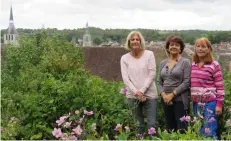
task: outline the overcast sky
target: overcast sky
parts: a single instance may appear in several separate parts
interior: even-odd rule
[[[176,30],[192,29],[215,30],[231,30],[231,0],[1,0],[1,5],[0,28],[5,30],[9,24],[10,6],[12,2],[15,28],[30,28],[35,29],[43,27],[47,28],[70,29],[83,28],[88,20],[89,26],[104,28],[125,28],[129,29],[134,28],[145,28],[152,29],[171,30],[178,29]]]

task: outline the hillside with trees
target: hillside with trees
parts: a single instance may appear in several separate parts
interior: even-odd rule
[[[115,41],[119,43],[124,43],[125,40],[128,33],[132,30],[137,30],[141,31],[147,41],[163,41],[170,35],[177,35],[182,37],[186,43],[188,43],[193,44],[196,38],[201,37],[208,37],[211,42],[214,43],[220,43],[221,41],[226,42],[231,42],[231,31],[218,31],[196,30],[167,30],[145,29],[104,29],[93,27],[89,27],[89,31],[92,37],[93,44],[98,45],[102,43],[102,42]],[[59,30],[55,28],[46,28],[47,33],[51,36],[55,34],[56,35],[65,36],[68,41],[71,41],[74,36],[78,41],[78,39],[82,39],[84,32],[84,28],[72,29],[67,29]],[[20,35],[27,36],[33,35],[42,30],[40,29],[25,29],[19,28],[17,29]],[[1,42],[3,42],[3,34],[1,34]],[[4,30],[1,30],[1,33],[4,33]]]

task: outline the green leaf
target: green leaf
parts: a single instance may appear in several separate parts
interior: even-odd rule
[[[37,140],[42,138],[42,133],[41,132],[37,134],[32,136],[30,139],[33,140]]]

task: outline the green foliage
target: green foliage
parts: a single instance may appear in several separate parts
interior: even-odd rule
[[[2,125],[3,129],[7,127],[7,124],[11,117],[17,117],[20,122],[21,133],[16,137],[19,139],[51,139],[51,132],[55,119],[68,111],[72,112],[82,107],[96,111],[100,111],[95,116],[95,120],[101,127],[99,130],[100,135],[113,133],[113,129],[111,127],[120,122],[130,123],[129,113],[124,102],[124,96],[120,95],[119,91],[124,85],[120,83],[107,82],[97,77],[91,76],[87,70],[83,68],[83,56],[81,48],[74,47],[71,43],[67,42],[64,36],[55,36],[49,37],[45,31],[43,31],[36,34],[32,37],[28,37],[20,39],[20,46],[19,48],[7,46],[3,50],[5,57],[2,61],[2,94],[1,105],[2,115]]]
[[[1,135],[1,139],[6,140],[13,140],[20,139],[17,137],[20,137],[21,132],[23,128],[20,126],[20,122],[17,118],[13,117],[12,117],[9,122],[8,121],[5,127],[1,132],[2,132]]]
[[[94,44],[98,45],[102,43],[102,40],[100,38],[96,37],[93,41]]]
[[[201,37],[208,37],[212,43],[219,43],[222,41],[231,41],[231,32],[229,31],[217,31],[195,30],[167,30],[145,29],[132,29],[133,30],[139,30],[144,36],[144,38],[148,41],[165,41],[168,36],[173,35],[177,35],[182,37],[186,43],[194,44],[196,38]],[[131,29],[107,29],[104,30],[99,28],[93,27],[89,27],[89,31],[91,35],[93,43],[97,45],[98,45],[103,42],[113,41],[117,41],[119,43],[124,43],[126,38],[126,37],[131,30]],[[64,35],[66,39],[70,42],[74,36],[77,39],[82,39],[84,34],[84,28],[80,28],[71,30],[71,29],[58,30],[55,28],[47,28],[46,30],[49,36],[54,35],[52,34]],[[17,29],[20,34],[20,36],[28,36],[33,35],[40,32],[40,29],[24,29],[21,28]],[[3,33],[1,37],[2,39],[3,37]],[[4,32],[4,30],[1,31]]]
[[[225,106],[228,107],[226,106],[231,106],[231,73],[226,70],[223,72],[223,73],[225,88]]]
[[[83,53],[81,49],[73,46],[70,42],[66,41],[66,34],[61,35],[51,36],[44,29],[30,37],[23,36],[20,40],[20,47],[16,47],[8,46],[4,47],[3,52],[4,56],[2,60],[1,107],[1,124],[4,131],[2,134],[2,139],[11,139],[15,140],[22,139],[54,139],[51,133],[55,126],[54,122],[65,113],[72,112],[83,107],[87,110],[94,110],[94,116],[86,122],[86,129],[90,129],[92,123],[96,123],[97,127],[97,136],[93,133],[88,134],[88,139],[135,139],[135,124],[131,117],[131,113],[125,103],[125,97],[119,93],[120,89],[124,87],[123,83],[107,82],[97,77],[90,75],[88,71],[83,67]],[[226,93],[225,100],[225,107],[230,106],[231,96],[231,74],[224,71]],[[131,131],[129,134],[124,133],[118,134],[113,127],[120,123],[130,127]],[[163,111],[159,105],[158,116],[158,125],[164,128]],[[228,133],[227,126],[223,123],[223,134]],[[230,115],[224,114],[224,121],[230,119]],[[11,117],[17,117],[17,122],[12,122]],[[121,34],[129,31],[119,30]],[[175,133],[170,137],[175,140]],[[179,139],[187,139],[184,135]],[[102,38],[107,38],[107,35],[102,35]],[[110,37],[117,40],[120,37]],[[163,135],[163,139],[168,138]],[[157,35],[156,31],[152,34]],[[145,35],[152,37],[147,33]],[[224,134],[223,138],[227,138]]]

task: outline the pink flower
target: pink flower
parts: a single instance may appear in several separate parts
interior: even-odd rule
[[[68,138],[68,134],[66,133],[64,133],[61,138],[63,139],[61,140],[67,140]]]
[[[231,126],[231,123],[230,119],[226,121],[226,126],[229,126],[227,127]]]
[[[124,129],[125,127],[126,132],[130,132],[130,130],[129,126],[125,126]]]
[[[215,121],[214,117],[211,117],[208,122],[210,123]]]
[[[70,140],[77,140],[77,137],[73,136],[71,136],[67,139]]]
[[[122,88],[120,91],[120,93],[126,95],[127,90],[128,92],[127,88]]]
[[[186,116],[185,119],[185,121],[190,122],[191,118],[190,116]]]
[[[117,131],[119,131],[122,127],[122,125],[121,124],[117,124],[114,130]]]
[[[96,129],[96,123],[93,123],[92,126],[91,126],[93,131],[97,130]]]
[[[185,116],[184,116],[180,118],[181,123],[182,122],[185,121]]]
[[[155,134],[156,132],[155,128],[152,127],[148,129],[148,134],[151,135]]]
[[[69,128],[72,122],[73,121],[69,122],[66,122],[64,125],[65,128]]]
[[[189,122],[191,118],[190,116],[184,116],[180,118],[180,121],[183,122],[184,121]]]
[[[205,103],[203,103],[199,102],[198,104],[200,107],[204,107],[205,105]]]
[[[56,129],[58,128],[54,128],[54,130],[52,132],[53,136],[55,136],[57,138],[62,137],[62,132],[60,128]]]
[[[167,134],[168,134],[168,132],[165,128],[164,133]]]
[[[93,115],[93,111],[88,111],[84,110],[84,114],[89,116],[92,115]]]
[[[65,121],[65,119],[69,116],[61,116],[63,117],[59,117],[61,118],[55,122],[58,124],[58,126],[62,125]]]
[[[211,130],[210,132],[210,128],[205,128],[205,134],[210,134]]]
[[[81,135],[82,131],[81,127],[80,126],[79,124],[75,129],[73,129],[71,130],[75,132],[73,133],[79,136]]]
[[[155,128],[151,127],[152,128],[148,129],[148,134],[151,135],[156,134],[156,132]]]

